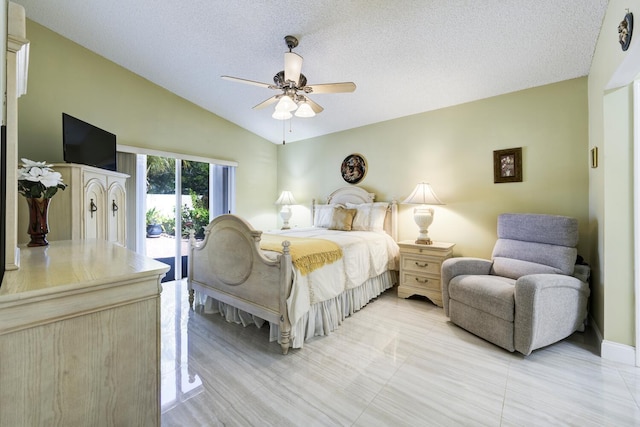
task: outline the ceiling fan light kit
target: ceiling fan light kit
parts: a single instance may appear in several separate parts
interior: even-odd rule
[[[305,118],[314,117],[316,114],[311,107],[306,101],[302,101],[304,102],[301,102],[295,114],[296,117],[300,117]]]
[[[270,98],[253,107],[253,109],[261,109],[277,102],[272,118],[279,120],[287,120],[293,117],[292,111],[296,111],[295,116],[303,118],[313,117],[323,111],[322,107],[305,95],[310,94],[355,92],[356,86],[353,82],[332,83],[313,85],[307,85],[307,78],[301,73],[303,57],[290,51],[298,45],[298,41],[296,37],[288,35],[284,38],[289,51],[285,53],[284,70],[277,73],[273,78],[274,84],[270,84],[229,76],[221,76],[223,79],[280,91],[281,93]]]
[[[285,95],[280,98],[275,108],[276,111],[286,111],[290,112],[295,110],[299,107],[298,106],[289,95]]]
[[[292,116],[291,112],[284,110],[278,110],[276,109],[272,115],[273,118],[277,120],[287,120],[291,118],[292,118]]]

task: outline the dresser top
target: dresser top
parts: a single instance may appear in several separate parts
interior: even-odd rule
[[[119,281],[131,280],[142,276],[159,275],[167,271],[169,267],[167,265],[129,250],[118,245],[101,240],[80,240],[54,241],[44,247],[32,247],[20,246],[20,269],[11,271],[6,271],[0,289],[0,306],[7,302],[35,297],[41,297],[67,291],[93,287]]]

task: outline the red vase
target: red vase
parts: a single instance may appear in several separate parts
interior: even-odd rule
[[[31,247],[38,246],[46,246],[49,244],[46,238],[46,234],[49,232],[48,227],[48,209],[51,198],[26,198],[29,208],[29,222],[28,233],[31,237],[31,239],[27,246]]]

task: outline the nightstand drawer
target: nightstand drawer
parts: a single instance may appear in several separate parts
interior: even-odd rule
[[[401,267],[404,272],[404,270],[427,274],[431,274],[440,275],[441,264],[438,259],[422,256],[422,257],[407,255],[405,257],[404,253],[401,257]]]
[[[400,285],[410,287],[414,289],[418,289],[438,291],[438,293],[441,289],[440,284],[440,280],[439,276],[433,277],[423,275],[407,273],[403,272],[401,279]]]

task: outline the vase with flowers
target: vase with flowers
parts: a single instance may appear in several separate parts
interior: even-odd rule
[[[64,190],[67,186],[63,182],[62,176],[59,172],[55,172],[47,162],[36,162],[23,158],[22,161],[23,165],[18,171],[18,192],[25,197],[29,207],[29,219],[28,234],[32,237],[27,246],[45,246],[49,244],[45,237],[48,232],[48,209],[51,198],[57,193],[58,189]]]

